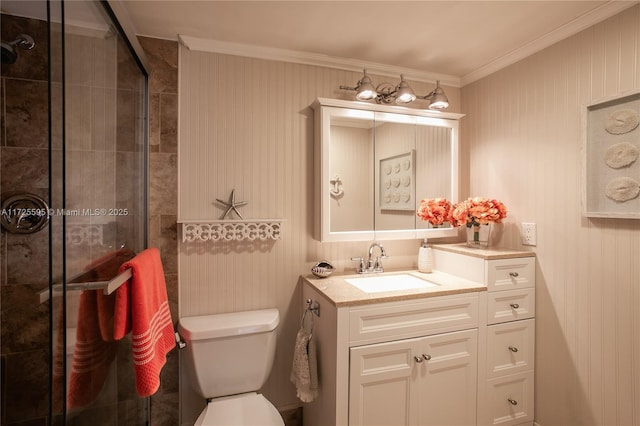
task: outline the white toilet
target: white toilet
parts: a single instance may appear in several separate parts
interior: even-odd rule
[[[186,362],[191,381],[196,391],[209,401],[207,406],[197,419],[194,425],[215,426],[247,425],[264,426],[283,426],[284,422],[276,408],[263,396],[257,392],[267,380],[274,360],[276,344],[276,330],[279,323],[279,311],[275,309],[260,310],[180,318],[178,330],[186,343]]]

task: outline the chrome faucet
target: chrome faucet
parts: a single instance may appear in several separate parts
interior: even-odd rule
[[[381,259],[389,258],[384,248],[381,244],[375,242],[370,245],[369,249],[368,258],[366,264],[363,257],[355,257],[351,258],[351,260],[360,262],[356,272],[363,274],[370,273],[379,273],[384,271],[382,264]],[[380,249],[380,256],[373,258],[373,253],[376,246]]]

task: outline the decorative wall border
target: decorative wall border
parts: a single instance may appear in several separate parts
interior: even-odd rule
[[[278,240],[281,236],[281,228],[282,220],[278,219],[258,219],[256,220],[221,220],[199,221],[179,221],[182,226],[182,242],[230,241]]]

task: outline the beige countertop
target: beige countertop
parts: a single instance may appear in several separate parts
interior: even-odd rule
[[[317,278],[312,275],[303,276],[304,281],[323,295],[335,306],[353,306],[377,303],[433,297],[456,294],[486,291],[486,285],[470,281],[445,273],[437,271],[430,273],[422,273],[416,270],[404,270],[387,271],[377,274],[355,274],[333,275],[327,278]],[[367,293],[348,283],[345,279],[372,276],[395,275],[405,273],[416,276],[438,285],[425,288]]]
[[[531,251],[516,250],[503,248],[495,248],[481,249],[469,247],[464,243],[459,244],[433,244],[431,247],[436,250],[440,250],[463,254],[469,256],[489,260],[526,257],[535,257],[535,252]]]
[[[406,300],[441,296],[448,295],[486,291],[486,286],[481,283],[475,282],[436,270],[431,273],[424,273],[411,269],[402,269],[398,270],[391,270],[378,274],[352,274],[332,275],[327,278],[317,278],[311,275],[301,277],[306,283],[325,296],[329,302],[336,306],[353,306],[385,302]],[[382,276],[396,274],[410,274],[438,285],[424,288],[367,293],[349,283],[344,279],[373,276]],[[463,244],[433,244],[432,249],[462,254],[467,256],[489,260],[529,257],[534,257],[536,252],[498,248],[481,249],[469,247]]]

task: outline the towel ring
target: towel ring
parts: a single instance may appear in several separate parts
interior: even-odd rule
[[[305,309],[301,321],[301,328],[304,329],[304,323],[306,315],[308,311],[308,309]],[[311,315],[310,326],[310,333],[313,329],[313,315]]]
[[[314,302],[310,299],[306,299],[306,308],[303,313],[303,315],[301,321],[301,328],[305,329],[304,328],[304,321],[307,314],[307,312],[311,312],[310,329],[310,333],[312,332],[313,328],[313,316],[315,315],[319,316],[320,308],[318,301]]]

